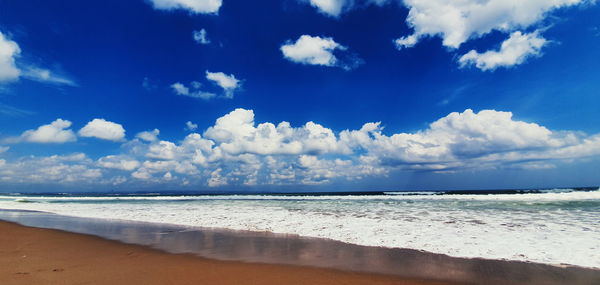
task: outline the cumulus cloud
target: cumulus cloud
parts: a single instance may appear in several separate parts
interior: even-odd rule
[[[457,1],[443,0],[405,0],[404,5],[409,8],[409,14],[406,20],[409,26],[414,29],[414,33],[396,40],[397,48],[410,47],[416,44],[419,39],[428,36],[440,36],[443,41],[443,45],[452,48],[457,48],[469,39],[481,37],[493,31],[510,32],[520,29],[524,29],[538,23],[545,18],[548,12],[559,8],[581,4],[590,1],[582,0],[557,0],[551,1],[543,0],[521,1],[491,0],[486,1],[474,0]]]
[[[310,4],[315,7],[321,12],[327,15],[333,16],[335,17],[339,16],[342,11],[343,7],[347,5],[349,1],[345,0],[309,0]]]
[[[76,135],[72,130],[68,129],[72,124],[70,121],[61,119],[60,118],[47,125],[43,125],[34,130],[28,130],[23,133],[20,137],[14,138],[9,138],[8,141],[13,143],[20,142],[43,143],[62,143],[76,141]]]
[[[339,17],[342,13],[352,9],[353,8],[359,6],[365,6],[373,4],[380,6],[385,4],[391,2],[390,0],[307,0],[300,0],[307,2],[312,6],[316,8],[320,12],[328,16],[335,17]]]
[[[523,63],[528,58],[534,56],[539,56],[541,48],[547,43],[547,40],[539,36],[537,31],[529,34],[523,34],[519,31],[511,33],[510,37],[501,44],[500,50],[496,51],[491,50],[482,53],[472,50],[460,57],[459,62],[462,67],[473,65],[482,70],[493,70],[499,67],[509,67]]]
[[[159,141],[158,143],[150,145],[148,149],[147,157],[166,160],[170,160],[175,159],[177,150],[177,146],[173,143],[168,141]]]
[[[355,56],[348,53],[342,53],[343,57],[342,59],[338,58],[333,52],[347,52],[348,48],[336,42],[330,37],[323,37],[306,35],[302,35],[294,42],[288,41],[279,48],[283,54],[284,58],[296,63],[311,65],[318,65],[334,67],[340,67],[348,70],[356,67],[362,63],[362,60]]]
[[[386,165],[401,166],[406,168],[436,170],[470,167],[482,165],[501,165],[514,162],[524,157],[537,157],[537,159],[551,159],[557,157],[551,152],[561,149],[566,149],[574,145],[580,145],[582,141],[575,132],[553,132],[542,126],[512,119],[512,113],[489,110],[485,110],[475,113],[469,109],[461,113],[453,113],[432,123],[428,129],[414,133],[400,133],[387,136],[382,133],[382,129],[378,123],[365,124],[359,131],[345,131],[340,134],[341,140],[352,148],[360,148],[366,150],[368,156]]]
[[[179,95],[184,96],[206,100],[213,98],[217,96],[215,93],[210,92],[206,92],[199,89],[201,85],[194,82],[191,85],[191,87],[188,87],[181,83],[177,82],[173,84],[172,83],[171,87],[175,93],[175,94]],[[192,90],[189,89],[192,88]]]
[[[116,141],[120,141],[124,140],[125,136],[125,129],[120,124],[112,122],[97,118],[87,123],[83,128],[79,130],[78,134],[83,137],[93,137],[105,140]]]
[[[222,4],[222,0],[149,0],[152,4],[155,9],[163,10],[167,10],[182,9],[190,11],[192,13],[217,14]]]
[[[18,57],[21,51],[18,44],[14,41],[10,40],[0,31],[0,82],[5,81],[10,81],[18,79],[22,72],[17,67],[15,61],[16,57]]]
[[[334,66],[338,59],[333,54],[334,49],[347,49],[337,43],[333,39],[328,37],[322,38],[318,36],[314,37],[307,35],[303,35],[295,42],[291,42],[289,41],[285,44],[281,46],[281,50],[285,58],[298,63],[317,65]]]
[[[119,170],[132,171],[140,166],[140,162],[136,160],[126,156],[109,155],[102,157],[98,160],[98,165],[105,168],[117,169]]]
[[[8,181],[40,181],[47,173],[52,181],[72,181],[79,178],[67,175],[82,171],[94,181],[108,185],[135,180],[150,185],[158,183],[212,187],[223,187],[231,185],[314,185],[384,176],[396,171],[429,171],[438,172],[502,168],[519,168],[536,169],[553,167],[556,162],[600,156],[600,134],[588,135],[582,132],[551,130],[541,125],[516,119],[511,112],[491,110],[453,112],[433,122],[420,131],[385,134],[381,122],[370,122],[357,129],[336,131],[312,121],[295,127],[287,122],[256,122],[254,111],[240,108],[222,116],[201,133],[192,132],[179,141],[158,140],[158,130],[139,133],[137,138],[123,143],[122,152],[105,156],[93,162],[82,154],[69,157],[22,158],[15,161],[3,160],[0,169],[0,179]],[[64,124],[59,127],[60,131],[70,126]]]
[[[187,121],[186,124],[185,130],[191,131],[195,131],[198,127],[198,125],[191,122],[192,121]]]
[[[151,142],[156,141],[158,140],[158,136],[160,133],[161,132],[157,129],[153,129],[155,130],[141,132],[136,135],[136,138],[138,138],[145,141]]]
[[[225,98],[233,98],[235,90],[239,88],[241,83],[233,74],[228,75],[222,72],[212,72],[206,71],[206,79],[216,84],[223,89]]]
[[[184,84],[177,82],[173,84],[172,83],[171,87],[177,95],[180,95],[189,96],[190,92],[189,88],[184,85]]]
[[[207,35],[207,31],[204,29],[200,29],[202,30],[194,30],[192,34],[193,40],[199,44],[206,45],[211,43],[211,42]]]
[[[241,80],[237,79],[233,74],[228,75],[222,72],[214,72],[206,71],[205,79],[214,84],[222,90],[223,92],[220,97],[228,99],[233,99],[235,91],[241,88]],[[187,86],[179,82],[172,84],[171,87],[174,93],[178,95],[202,99],[206,100],[217,97],[217,94],[213,92],[208,92],[203,90],[204,87],[202,83],[194,81]]]
[[[219,144],[219,150],[233,155],[247,153],[266,155],[277,154],[294,154],[309,153],[314,154],[330,152],[334,152],[338,150],[337,140],[333,131],[313,122],[309,122],[300,128],[292,128],[288,122],[281,122],[276,125],[272,123],[263,123],[255,125],[254,118],[254,114],[253,110],[237,109],[218,119],[214,125],[205,131],[204,136]]]

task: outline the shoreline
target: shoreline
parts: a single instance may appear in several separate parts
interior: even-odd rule
[[[59,214],[47,211],[32,210],[24,209],[0,208],[0,221],[16,222],[12,220],[3,218],[3,214],[11,212],[16,213],[29,213],[35,215],[47,215],[58,218],[65,218],[69,219],[95,221],[103,223],[113,223],[138,227],[153,227],[173,229],[177,230],[190,231],[218,232],[242,236],[265,235],[277,238],[291,239],[298,239],[310,241],[325,241],[333,243],[339,243],[353,247],[362,247],[386,250],[414,251],[414,252],[445,257],[450,259],[498,262],[505,262],[529,264],[562,268],[576,268],[596,271],[600,271],[600,267],[596,267],[565,263],[551,263],[503,258],[490,258],[475,256],[468,256],[452,255],[413,248],[394,247],[358,244],[325,237],[306,236],[293,233],[285,233],[265,231],[232,229],[217,227],[208,227],[160,222],[152,222],[123,219],[101,218]],[[56,229],[67,232],[86,234],[123,242],[119,237],[107,237],[97,233],[88,233],[71,230],[60,226],[56,228],[36,225],[25,225],[16,221],[17,224],[30,227]],[[140,245],[138,240],[124,243]],[[237,258],[231,259],[215,258],[225,260],[237,260]],[[171,249],[161,249],[168,252]],[[253,262],[253,260],[248,261]]]
[[[210,197],[111,197],[107,196],[61,197],[5,197],[0,199],[0,208],[33,210],[85,218],[156,223],[213,229],[267,232],[329,239],[358,245],[391,248],[406,248],[457,257],[530,262],[562,266],[568,265],[600,269],[600,253],[595,250],[600,246],[597,237],[600,233],[595,225],[597,214],[587,201],[593,204],[600,201],[600,191],[585,192],[569,191],[561,193],[493,195],[417,195],[417,197],[392,195],[371,198],[353,197],[285,197],[231,196],[214,199]],[[535,212],[544,213],[541,220],[530,214]],[[574,204],[585,212],[575,211]],[[562,212],[562,206],[572,210]],[[462,206],[454,207],[455,202]]]
[[[90,235],[123,243],[147,247],[171,253],[198,256],[205,259],[214,260],[287,266],[306,266],[355,274],[373,274],[409,280],[432,280],[449,283],[481,283],[484,279],[486,284],[585,284],[600,282],[600,270],[568,265],[550,265],[519,261],[491,260],[476,258],[460,258],[409,249],[404,249],[360,246],[332,240],[270,233],[212,229],[199,229],[181,226],[72,217],[32,211],[1,210],[0,220],[6,220],[33,227],[52,228],[78,234]]]
[[[340,271],[336,270],[286,265],[250,263],[207,259],[189,254],[174,254],[139,245],[122,243],[90,235],[78,234],[59,230],[29,227],[10,222],[0,221],[0,232],[9,234],[0,236],[0,283],[8,285],[17,284],[142,284],[299,284],[375,284],[438,285],[455,284],[447,282],[419,280],[373,274]]]

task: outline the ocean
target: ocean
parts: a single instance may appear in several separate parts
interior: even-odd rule
[[[359,245],[415,249],[458,257],[516,260],[559,265],[564,264],[600,268],[600,190],[595,188],[536,190],[419,192],[387,192],[351,194],[304,194],[300,195],[282,194],[246,195],[192,195],[181,193],[159,194],[99,194],[89,195],[68,193],[58,194],[6,194],[0,196],[0,209],[16,209],[42,211],[71,216],[171,224],[193,227],[218,228],[280,233],[331,239]]]

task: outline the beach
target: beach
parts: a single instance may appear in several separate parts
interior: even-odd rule
[[[497,192],[493,194],[417,192],[377,193],[370,195],[231,195],[196,195],[185,193],[134,195],[80,194],[0,195],[0,209],[28,210],[53,213],[66,216],[110,220],[118,220],[177,225],[185,227],[215,228],[254,232],[268,232],[277,234],[329,239],[363,246],[413,249],[456,257],[522,261],[558,265],[569,265],[600,268],[600,228],[597,221],[600,216],[600,191],[596,188],[589,191],[578,191],[574,189],[551,189],[543,191],[516,193]],[[71,226],[64,230],[73,230]]]
[[[184,254],[172,254],[141,246],[121,243],[87,235],[70,233],[62,231],[27,227],[0,221],[0,283],[5,285],[20,284],[201,284],[411,284],[417,285],[452,284],[445,282],[412,280],[398,277],[373,274],[346,272],[329,269],[324,269],[296,266],[264,264],[212,260]]]
[[[327,239],[261,232],[182,226],[166,224],[75,217],[35,211],[13,210],[0,210],[0,284],[257,284],[511,284],[599,284],[600,270],[575,266],[559,266],[519,261],[461,258],[410,249],[363,246]]]

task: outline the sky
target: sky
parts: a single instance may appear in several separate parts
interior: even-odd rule
[[[361,191],[451,189],[493,189],[600,185],[600,5],[594,0],[469,0],[459,1],[437,0],[176,0],[86,1],[0,0],[0,192],[35,191]]]

